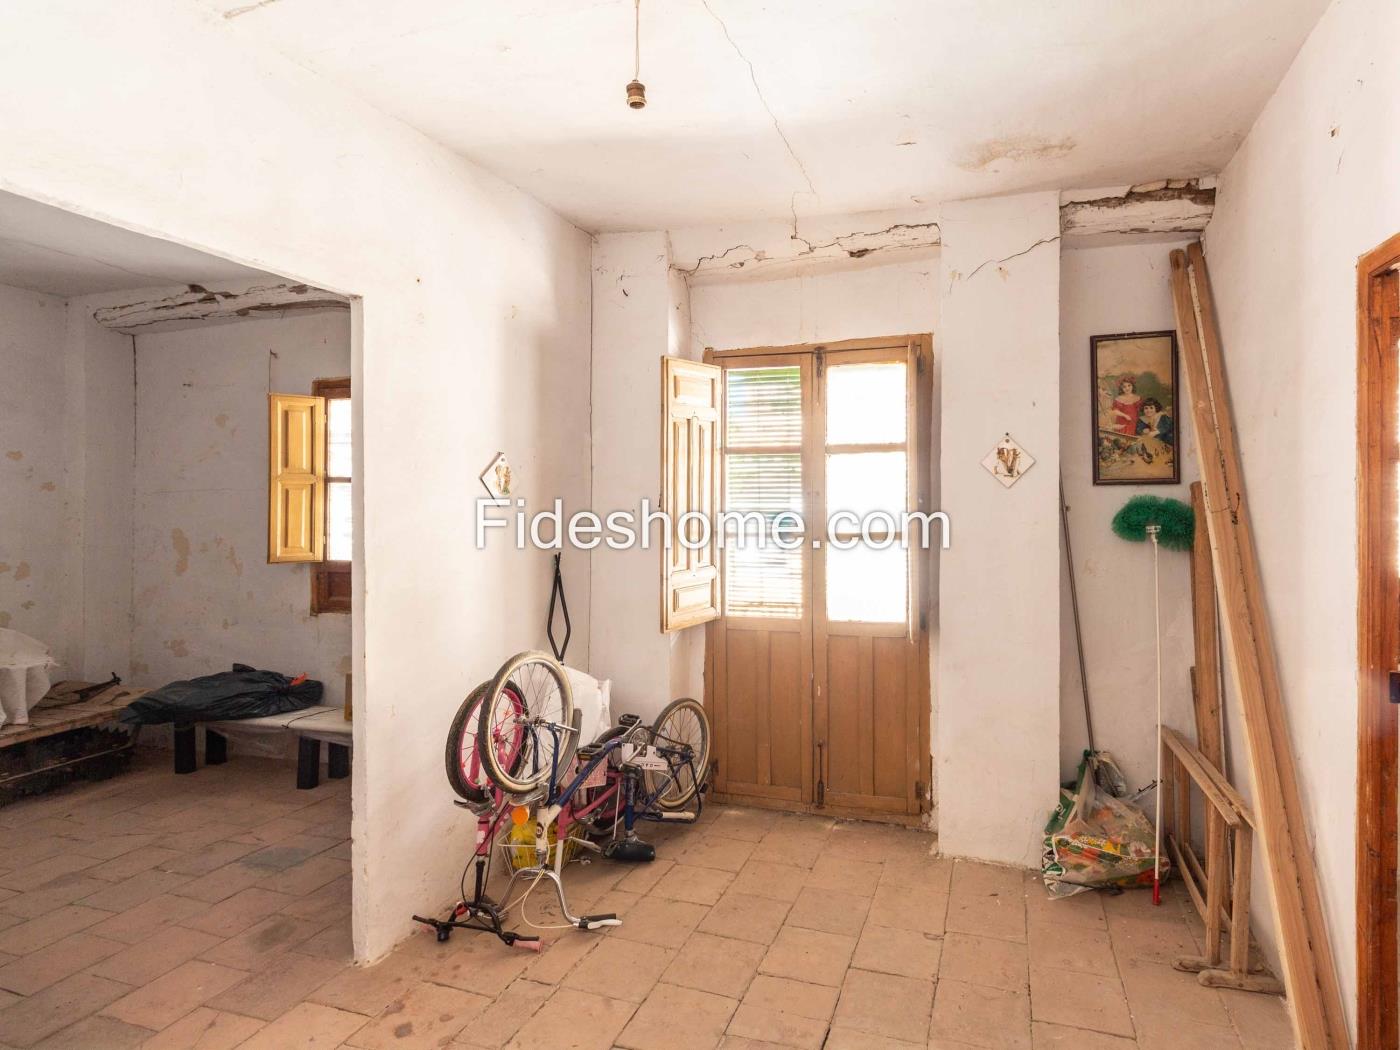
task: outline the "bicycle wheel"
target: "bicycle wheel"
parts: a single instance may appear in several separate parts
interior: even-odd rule
[[[482,683],[473,690],[460,706],[451,724],[445,746],[445,766],[448,781],[457,795],[472,805],[484,806],[492,803],[497,790],[478,754],[478,724],[489,683]],[[509,768],[517,768],[520,758],[520,741],[524,731],[514,733],[497,741],[502,764]],[[516,695],[515,700],[522,712],[525,707]]]
[[[477,753],[488,776],[504,791],[521,796],[547,785],[553,769],[562,777],[568,759],[577,744],[570,729],[574,713],[571,688],[560,664],[545,653],[526,651],[511,658],[501,667],[487,689],[477,727],[478,735]]]
[[[709,724],[703,706],[692,698],[680,698],[668,705],[653,724],[649,741],[652,746],[660,749],[668,761],[670,772],[647,770],[643,774],[648,794],[655,797],[660,808],[669,810],[681,808],[691,800],[707,775],[710,743]]]

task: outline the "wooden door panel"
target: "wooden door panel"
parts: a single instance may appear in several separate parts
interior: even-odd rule
[[[827,793],[852,795],[861,794],[862,771],[861,756],[862,721],[866,723],[866,735],[868,740],[868,718],[863,717],[868,711],[862,688],[860,642],[857,637],[828,637],[826,648],[827,679],[825,689],[827,716],[827,734],[819,751],[825,751],[825,789]]]
[[[911,701],[909,677],[908,642],[905,638],[871,638],[872,724],[872,770],[871,793],[877,796],[904,799],[909,793],[909,774],[906,745],[909,739],[909,710]]]
[[[725,632],[724,706],[726,714],[720,774],[724,793],[776,798],[799,799],[803,796],[803,729],[807,722],[808,693],[803,656],[803,633],[796,629],[734,629],[722,625],[717,629]]]
[[[911,758],[917,761],[918,724],[915,691],[911,689],[911,674],[916,668],[909,654],[910,644],[903,636],[884,636],[868,633],[836,634],[839,625],[834,625],[826,640],[826,685],[823,698],[827,719],[825,793],[830,804],[884,811],[904,811],[912,794]]]

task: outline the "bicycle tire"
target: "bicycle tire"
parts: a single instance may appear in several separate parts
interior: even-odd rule
[[[450,726],[445,745],[445,768],[448,781],[455,793],[466,802],[475,806],[489,805],[495,800],[496,786],[480,762],[476,760],[476,751],[479,745],[477,721],[472,718],[479,713],[490,683],[480,683],[462,702]]]
[[[692,749],[691,763],[678,767],[669,783],[662,783],[659,775],[653,771],[643,771],[648,793],[655,797],[657,805],[666,810],[676,810],[688,804],[707,777],[710,747],[710,734],[708,718],[701,703],[689,697],[672,701],[652,724],[648,740],[654,747],[659,743],[668,746],[678,743],[688,744]],[[698,740],[677,737],[680,731],[679,722],[687,714],[691,714],[698,729]],[[667,723],[674,720],[678,727],[667,732]]]
[[[571,688],[561,665],[547,654],[537,651],[526,651],[515,655],[504,663],[489,685],[477,726],[478,738],[477,751],[487,775],[504,791],[517,796],[534,792],[548,783],[552,763],[563,770],[576,745],[571,733],[564,732],[558,740],[546,731],[529,730],[514,763],[506,763],[493,745],[501,727],[516,716],[509,707],[502,707],[503,698],[512,703],[508,690],[512,690],[524,707],[522,714],[527,719],[544,719],[563,726],[571,726],[574,712]],[[544,683],[544,678],[554,684],[552,691]]]

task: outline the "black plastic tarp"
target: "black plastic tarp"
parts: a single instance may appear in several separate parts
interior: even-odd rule
[[[247,665],[234,664],[232,670],[183,681],[176,681],[154,690],[135,700],[121,712],[120,722],[137,725],[245,719],[292,712],[318,704],[322,697],[322,682],[302,678],[298,681],[276,672],[256,669]]]

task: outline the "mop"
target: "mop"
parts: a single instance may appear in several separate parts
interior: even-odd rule
[[[1153,904],[1160,905],[1162,825],[1162,660],[1160,606],[1159,552],[1162,545],[1175,550],[1191,550],[1194,536],[1194,515],[1190,506],[1179,501],[1150,496],[1134,496],[1115,516],[1112,523],[1113,531],[1122,538],[1137,542],[1149,539],[1153,548],[1154,625],[1156,660],[1156,768],[1155,791]]]

